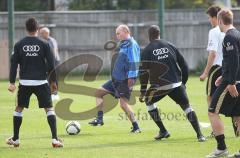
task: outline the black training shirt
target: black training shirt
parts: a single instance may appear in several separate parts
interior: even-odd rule
[[[234,28],[227,31],[223,41],[223,53],[222,72],[223,82],[225,82],[228,84],[235,84],[236,81],[240,81],[240,72],[239,68],[240,46],[240,32]]]
[[[162,87],[164,87],[164,90],[174,88],[175,85],[181,85],[181,81],[184,85],[187,82],[188,78],[188,67],[183,57],[175,46],[166,41],[162,40],[155,40],[151,42],[150,42],[142,52],[141,54],[140,73],[141,92],[145,92],[146,91],[148,82],[150,82],[151,86]]]
[[[20,79],[25,80],[46,80],[47,78],[47,72],[49,73],[53,71],[52,80],[56,81],[55,80],[54,63],[52,50],[50,48],[49,44],[38,37],[28,36],[27,36],[15,44],[13,53],[11,58],[10,77],[9,76],[10,83],[15,83],[17,71],[18,63],[20,67],[20,71],[19,73]]]

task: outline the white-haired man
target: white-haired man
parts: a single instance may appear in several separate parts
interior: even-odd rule
[[[50,36],[50,32],[49,28],[45,27],[44,27],[40,29],[39,32],[41,37],[47,41],[48,41],[49,44],[52,49],[53,54],[54,58],[55,66],[58,66],[60,63],[60,58],[58,49],[58,45],[56,39],[54,39],[54,38]],[[53,91],[52,94],[52,100],[59,100],[59,96],[57,91]]]

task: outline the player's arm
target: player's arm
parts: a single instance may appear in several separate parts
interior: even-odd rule
[[[138,75],[139,69],[140,52],[140,47],[139,49],[138,45],[132,45],[132,52],[128,54],[128,86],[131,87],[133,86],[135,82]]]
[[[176,50],[177,62],[182,72],[182,83],[185,85],[188,79],[189,73],[188,65],[187,64],[184,58],[178,50],[179,49],[174,49]]]
[[[207,63],[207,65],[205,67],[204,72],[201,74],[200,79],[202,81],[204,81],[206,77],[207,77],[210,70],[213,64],[216,57],[216,51],[212,50],[209,52]]]
[[[209,32],[208,39],[208,43],[207,50],[209,53],[207,63],[207,65],[206,65],[204,70],[200,77],[200,80],[203,81],[205,80],[208,75],[209,71],[213,64],[217,54],[218,46],[219,39],[217,34],[211,30]]]
[[[16,88],[15,83],[16,79],[17,71],[19,60],[18,44],[17,43],[14,47],[14,51],[12,53],[10,66],[9,81],[10,83],[8,89],[10,92],[14,92]]]
[[[237,97],[238,95],[238,93],[235,85],[236,81],[237,74],[239,67],[238,47],[236,40],[235,42],[232,38],[230,38],[226,37],[225,39],[224,37],[224,44],[226,52],[225,55],[226,62],[224,63],[228,63],[225,66],[229,73],[228,72],[229,76],[227,78],[227,84],[228,84],[227,88],[229,92],[232,97]]]
[[[140,92],[141,94],[139,99],[141,103],[142,102],[144,101],[143,97],[144,98],[147,88],[147,86],[149,79],[150,60],[148,60],[148,55],[146,50],[143,50],[142,54],[141,52],[141,58],[139,70],[139,74],[140,86],[141,84],[140,88]]]

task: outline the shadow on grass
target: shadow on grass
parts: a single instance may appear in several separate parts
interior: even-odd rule
[[[87,133],[80,133],[82,134],[75,135],[61,134],[57,136],[60,138],[68,138],[72,137],[76,138],[88,136],[93,136],[93,134]],[[50,135],[46,136],[48,135],[44,136],[35,136],[31,137],[27,136],[29,137],[25,137],[24,136],[23,141],[26,140],[36,140],[34,139],[38,140],[36,139],[42,139],[40,138],[45,139],[51,139],[51,136]]]
[[[180,138],[175,139],[173,138],[165,139],[158,141],[154,140],[150,138],[149,140],[136,141],[132,142],[119,142],[113,143],[115,142],[103,144],[102,143],[91,145],[85,145],[80,139],[79,144],[76,145],[75,142],[73,145],[75,146],[71,146],[71,142],[67,142],[67,146],[66,144],[63,149],[78,149],[85,150],[110,148],[123,147],[130,147],[147,145],[166,144],[164,145],[173,144],[183,144],[181,145],[192,143],[198,143],[197,140],[198,139],[190,138]],[[28,149],[35,150],[39,150],[43,149],[46,150],[51,150],[52,148],[47,145],[45,146],[47,147],[42,147],[42,145],[38,147],[36,146],[33,147],[33,146],[25,148],[24,149],[24,145],[22,149],[21,147],[18,149],[25,150],[30,150]],[[74,138],[78,138],[84,136],[89,136],[92,134],[84,134],[86,135],[81,135],[71,136],[65,135],[64,137],[67,138],[71,137]],[[0,151],[2,149],[4,149],[8,150],[14,147],[7,146],[7,145],[3,147],[0,147]],[[33,138],[24,138],[27,139],[31,139],[44,138],[48,138],[46,137],[35,137]],[[64,138],[62,134],[62,137],[60,138]]]

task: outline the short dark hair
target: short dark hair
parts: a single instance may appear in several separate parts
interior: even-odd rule
[[[224,9],[220,11],[217,16],[218,19],[221,19],[224,25],[228,25],[233,24],[233,12],[229,9]]]
[[[217,17],[218,12],[222,9],[218,6],[212,5],[214,6],[211,6],[207,9],[206,14],[207,14],[212,17]]]
[[[32,17],[28,19],[27,19],[25,24],[26,26],[26,30],[29,32],[36,32],[38,29],[38,21],[34,18],[36,17]]]
[[[159,38],[160,36],[160,30],[159,26],[155,25],[151,25],[149,29],[148,30],[149,40],[151,41]]]

